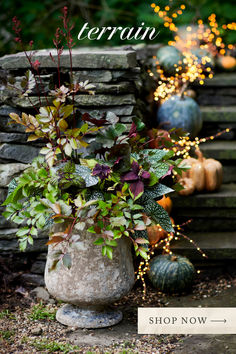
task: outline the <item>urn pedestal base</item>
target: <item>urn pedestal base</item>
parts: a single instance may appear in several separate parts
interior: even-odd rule
[[[58,310],[56,317],[59,322],[65,325],[81,328],[99,328],[108,327],[116,324],[122,320],[122,313],[114,308],[109,306],[118,301],[130,291],[134,284],[135,280],[130,240],[124,237],[117,240],[117,247],[114,247],[113,256],[112,260],[102,256],[100,247],[94,245],[94,241],[98,236],[82,230],[79,234],[73,233],[73,236],[77,241],[68,246],[61,243],[57,245],[49,245],[47,261],[45,272],[45,283],[49,293],[58,300],[68,303]],[[66,267],[61,261],[57,264],[56,268],[52,269],[56,258],[59,254],[68,253],[71,258],[71,268]],[[52,232],[60,232],[66,229],[64,224],[57,224]]]
[[[118,323],[122,320],[123,316],[121,311],[109,308],[110,307],[95,307],[97,306],[89,307],[84,309],[70,304],[66,304],[57,311],[56,318],[59,322],[63,324],[68,326],[72,326],[82,328],[101,328],[108,327],[114,325]]]

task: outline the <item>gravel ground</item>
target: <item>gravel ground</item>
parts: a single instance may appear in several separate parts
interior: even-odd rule
[[[3,306],[0,312],[0,353],[49,353],[53,352],[64,353],[120,353],[124,354],[139,353],[169,353],[177,347],[182,336],[139,336],[135,333],[122,333],[122,338],[118,343],[107,346],[87,345],[74,345],[72,338],[75,334],[77,330],[76,328],[68,328],[55,321],[55,313],[59,304],[46,304],[36,303],[31,300],[27,293],[23,297],[11,295],[10,304],[10,309],[7,303]],[[130,323],[130,316],[134,324],[131,329],[135,329],[136,316],[132,316],[133,310],[129,309],[124,320]],[[94,334],[94,330],[81,330],[83,335],[89,336]],[[116,327],[106,329],[106,331],[113,331],[115,337],[117,336]],[[129,331],[126,326],[121,326],[120,331]],[[20,305],[12,306],[13,302]],[[45,315],[45,319],[41,318]]]
[[[171,297],[153,290],[148,283],[146,299],[142,299],[143,294],[141,285],[137,284],[131,293],[116,305],[120,307],[125,315],[124,321],[124,325],[106,329],[104,333],[116,336],[120,330],[122,339],[118,343],[107,346],[83,344],[75,345],[76,341],[74,339],[79,332],[81,337],[83,334],[89,338],[97,334],[96,330],[80,330],[80,332],[75,328],[68,328],[58,323],[55,319],[55,313],[60,304],[54,302],[52,299],[44,303],[40,302],[32,297],[31,289],[23,287],[18,285],[2,289],[0,296],[0,353],[80,353],[120,353],[124,354],[139,353],[174,353],[181,345],[186,336],[167,335],[155,336],[150,336],[137,335],[136,331],[137,311],[137,306],[151,306],[160,307],[167,306]],[[214,271],[203,271],[195,282],[191,294],[184,294],[193,299],[202,299],[216,296],[227,289],[236,286],[236,276],[227,274],[220,274],[216,275]],[[126,328],[127,323],[131,330]]]

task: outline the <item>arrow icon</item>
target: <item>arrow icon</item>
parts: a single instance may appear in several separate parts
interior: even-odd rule
[[[222,320],[211,320],[211,322],[220,322],[223,323],[221,322],[226,323],[226,319]]]

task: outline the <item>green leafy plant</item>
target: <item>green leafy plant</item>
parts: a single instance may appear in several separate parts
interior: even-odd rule
[[[2,338],[4,340],[9,340],[7,341],[11,340],[15,333],[13,330],[1,330],[0,333],[0,338]]]
[[[37,339],[33,340],[29,338],[25,337],[24,338],[21,342],[25,343],[41,352],[54,353],[54,352],[67,353],[75,353],[80,351],[80,349],[77,345],[73,345],[69,343],[59,342],[55,341],[51,341],[46,338]]]
[[[73,237],[73,231],[88,231],[94,239],[95,247],[99,246],[103,255],[111,259],[119,238],[126,237],[132,241],[137,256],[147,258],[148,242],[147,238],[137,236],[149,226],[156,223],[169,232],[174,232],[168,213],[155,201],[179,187],[173,183],[173,172],[181,174],[180,159],[176,160],[169,141],[169,148],[153,150],[145,148],[149,142],[144,131],[144,124],[136,118],[128,132],[126,125],[119,123],[118,117],[111,112],[101,119],[95,119],[86,113],[81,115],[74,104],[74,95],[86,92],[94,94],[90,91],[93,87],[87,82],[83,83],[74,82],[72,70],[72,52],[73,42],[67,16],[67,9],[63,8],[63,30],[57,30],[54,41],[58,54],[58,87],[49,93],[52,101],[45,95],[46,106],[42,104],[42,91],[39,91],[39,107],[35,115],[23,113],[20,117],[17,113],[10,113],[11,121],[24,126],[26,133],[29,133],[28,142],[40,139],[45,142],[45,146],[40,150],[40,154],[24,172],[10,183],[8,196],[4,203],[6,210],[3,215],[21,226],[17,233],[21,251],[25,250],[28,244],[32,245],[40,230],[45,230],[54,224],[63,223],[64,231],[52,232],[47,245],[65,244],[64,248],[56,253],[52,270],[61,262],[67,267],[71,267],[70,245],[77,240]],[[60,68],[60,57],[63,50],[62,39],[65,39],[71,61],[71,82],[67,87],[61,85]],[[32,85],[28,82],[33,79],[40,82],[40,63],[33,60],[33,53],[24,52],[31,66],[31,72],[26,75],[28,79],[27,90],[23,93],[29,92]],[[18,42],[22,44],[20,22],[14,18],[14,24]],[[165,186],[164,177],[170,175],[172,180],[171,186]]]
[[[7,309],[0,312],[0,319],[2,319],[6,318],[14,320],[15,319],[15,315],[12,313]]]
[[[48,319],[53,321],[56,317],[56,310],[52,309],[51,309],[47,306],[43,306],[42,302],[38,304],[34,305],[29,316],[28,315],[29,319],[30,319],[34,321],[37,320],[41,320]]]

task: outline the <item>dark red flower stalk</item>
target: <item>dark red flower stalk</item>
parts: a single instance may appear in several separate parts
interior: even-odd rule
[[[15,41],[19,43],[22,43],[21,37],[21,33],[22,29],[21,28],[21,24],[17,17],[15,15],[12,20],[13,24],[12,28],[13,30],[16,35]]]
[[[53,43],[57,51],[57,66],[58,82],[59,89],[61,85],[60,72],[60,59],[63,52],[64,47],[62,46],[61,45],[61,36],[62,32],[59,27],[56,30],[53,41]],[[50,57],[53,62],[55,62],[55,60],[50,52]]]
[[[15,34],[16,34],[15,41],[21,45],[21,50],[24,52],[25,56],[29,63],[32,70],[35,80],[37,91],[38,93],[39,103],[41,107],[41,92],[40,92],[38,83],[37,78],[34,71],[35,69],[37,72],[40,64],[38,60],[37,60],[33,63],[32,59],[34,53],[32,52],[29,53],[27,52],[21,37],[22,28],[21,27],[21,23],[16,16],[14,18],[13,16],[12,23],[13,23],[12,28]],[[30,97],[28,95],[28,99],[37,112],[39,112],[38,108],[37,107],[32,101]],[[32,40],[28,43],[31,48],[32,48],[33,44],[33,41]]]
[[[68,13],[68,8],[69,7],[65,6],[64,7],[62,10],[62,14],[61,18],[63,22],[63,24],[64,32],[62,29],[61,33],[64,37],[66,41],[66,45],[67,45],[69,51],[70,65],[70,69],[71,83],[74,84],[73,79],[73,73],[72,54],[72,49],[75,44],[73,41],[73,38],[71,32],[74,27],[74,25],[73,23],[70,27]],[[73,110],[73,126],[75,129],[76,125],[75,114],[75,110]],[[74,91],[72,94],[72,104],[74,107],[75,90],[72,91]]]
[[[40,63],[37,59],[36,61],[32,63],[32,67],[36,70],[38,70],[38,69],[40,65]]]

